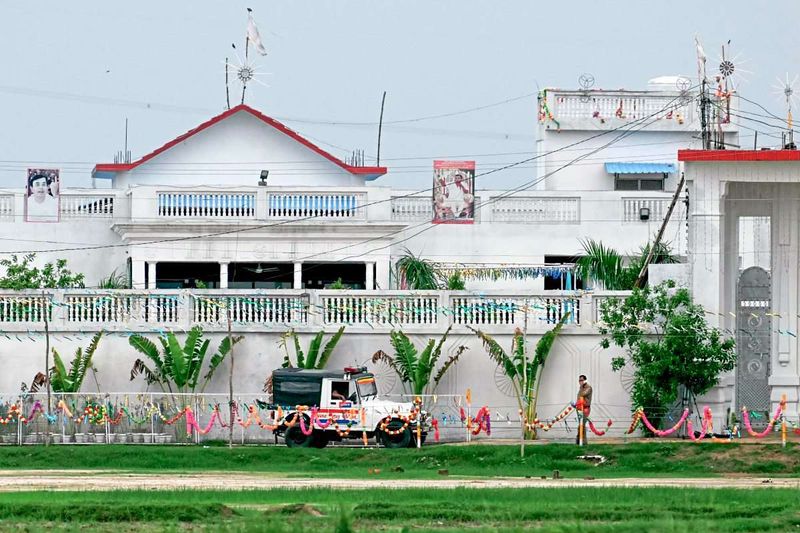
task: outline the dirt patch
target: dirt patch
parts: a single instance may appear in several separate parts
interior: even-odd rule
[[[605,479],[540,479],[491,477],[477,478],[442,477],[435,479],[405,479],[393,480],[388,486],[386,480],[376,479],[337,479],[269,477],[250,474],[187,474],[181,475],[165,474],[89,475],[85,474],[71,475],[64,473],[53,475],[46,471],[40,471],[33,475],[23,475],[14,471],[0,472],[0,492],[33,491],[49,490],[58,491],[76,491],[149,490],[233,490],[289,488],[293,489],[314,488],[340,489],[413,488],[472,488],[478,490],[484,488],[507,488],[630,487],[760,488],[769,487],[800,488],[800,478],[773,478],[744,476],[717,478],[627,478]],[[313,512],[308,509],[297,512]]]

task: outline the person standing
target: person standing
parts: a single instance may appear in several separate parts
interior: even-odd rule
[[[580,435],[583,434],[583,443],[586,444],[587,440],[587,421],[590,415],[593,390],[589,384],[585,375],[580,375],[578,380],[579,384],[579,389],[577,394],[576,407],[579,413],[580,423],[582,430],[579,428],[579,433],[576,439],[576,443],[580,445]]]

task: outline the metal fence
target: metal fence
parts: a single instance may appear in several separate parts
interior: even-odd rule
[[[179,444],[197,444],[212,441],[227,441],[230,433],[230,411],[227,394],[177,394],[121,392],[98,394],[53,394],[48,410],[46,394],[0,394],[0,445],[28,445],[43,444],[49,438],[51,444]],[[521,422],[516,404],[495,405],[469,404],[464,395],[424,395],[422,407],[437,424],[440,442],[465,442],[488,439],[519,439],[521,431]],[[276,417],[263,392],[234,395],[233,440],[235,444],[284,444],[267,425]],[[614,422],[606,434],[611,437],[625,437],[631,421],[630,407],[594,403],[592,416],[598,427],[606,429],[606,420]],[[540,437],[550,440],[575,439],[577,427],[576,417],[572,414],[557,423],[548,431],[540,431]],[[488,409],[490,427],[474,432],[480,424],[466,422],[475,419],[482,407]],[[563,410],[564,405],[539,403],[539,415],[555,415]],[[398,394],[384,397],[399,402],[412,402],[413,396]],[[753,413],[754,426],[758,424],[758,419],[769,420],[769,413]],[[797,427],[797,416],[786,414],[790,427]],[[362,439],[344,439],[343,444],[363,445]],[[434,432],[432,428],[426,442],[434,442]],[[699,419],[696,412],[692,418],[699,429]],[[638,431],[629,437],[635,438],[641,435]],[[187,406],[191,412],[191,421],[187,415]],[[377,445],[373,437],[368,445]],[[719,422],[719,431],[726,424]],[[266,422],[261,426],[256,418]],[[778,432],[780,423],[773,429]]]

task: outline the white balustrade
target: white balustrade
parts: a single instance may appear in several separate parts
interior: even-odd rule
[[[440,311],[438,295],[397,294],[389,296],[383,296],[366,294],[360,295],[344,293],[340,294],[328,294],[320,295],[323,324],[350,325],[390,326],[434,325],[440,322],[439,315]]]
[[[606,91],[602,92],[586,91],[550,91],[547,95],[547,105],[555,120],[570,119],[592,119],[601,124],[611,119],[622,120],[638,120],[650,118],[678,125],[693,123],[695,116],[693,100],[690,96],[682,98],[676,87],[676,92],[656,94],[651,92],[633,91]]]
[[[60,215],[62,219],[103,218],[113,218],[115,197],[109,194],[62,194],[60,197]]]
[[[158,203],[158,213],[159,217],[182,218],[255,218],[256,214],[256,194],[247,192],[221,192],[213,191],[203,192],[187,191],[161,192],[157,193]]]
[[[326,192],[277,192],[267,191],[267,216],[271,219],[296,219],[309,218],[366,220],[366,194],[358,192],[348,193]]]
[[[306,324],[308,320],[308,297],[304,295],[296,296],[262,295],[228,296],[195,295],[193,307],[193,322],[201,324],[225,324],[230,316],[232,324]]]
[[[392,197],[391,202],[392,220],[397,221],[409,222],[428,221],[433,219],[433,199],[429,196],[422,197],[418,196],[406,196],[402,197]]]
[[[127,324],[146,321],[147,297],[143,295],[121,294],[110,292],[106,294],[66,295],[67,322],[110,324]]]
[[[613,298],[624,298],[629,292],[609,292],[580,296],[568,291],[539,291],[535,294],[501,293],[477,295],[463,291],[428,291],[284,290],[99,290],[71,289],[49,291],[46,296],[36,291],[6,291],[0,295],[0,332],[42,331],[45,309],[49,312],[50,331],[79,331],[90,332],[100,330],[157,332],[167,330],[187,330],[196,325],[221,329],[225,328],[229,315],[234,331],[257,331],[266,326],[312,328],[346,325],[386,331],[400,327],[436,333],[451,325],[458,328],[499,326],[523,327],[526,305],[528,310],[528,326],[531,331],[551,329],[567,312],[571,314],[567,326],[591,325],[599,320],[601,303]],[[583,320],[584,310],[589,315],[588,323]]]
[[[450,300],[450,311],[452,315],[452,323],[456,325],[481,326],[508,325],[523,326],[525,319],[525,311],[527,305],[529,326],[534,328],[558,323],[566,313],[571,313],[566,324],[581,325],[581,301],[579,297],[563,296],[544,297],[540,296],[525,298],[520,296],[514,297],[496,297],[452,296]]]
[[[655,198],[643,198],[630,197],[622,199],[622,218],[623,222],[659,222],[663,221],[665,217],[672,199],[667,197]],[[671,221],[685,220],[685,205],[682,200],[679,200],[674,209],[671,217]],[[643,207],[649,210],[649,218],[646,220],[641,220],[640,212]]]
[[[578,223],[580,219],[580,198],[574,197],[569,198],[520,196],[510,196],[506,198],[496,197],[490,199],[491,215],[492,222],[539,223]]]
[[[48,302],[48,298],[43,296],[25,295],[3,294],[0,297],[0,323],[42,323],[45,318],[45,312],[47,312],[48,321],[52,319],[52,303]]]
[[[10,221],[14,221],[14,207],[15,199],[14,195],[10,194],[4,194],[0,196],[0,220]]]

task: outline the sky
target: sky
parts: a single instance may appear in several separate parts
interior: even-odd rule
[[[89,187],[91,168],[98,162],[113,162],[114,154],[123,147],[126,117],[129,123],[128,144],[134,160],[225,109],[224,57],[234,58],[231,42],[243,51],[247,6],[252,8],[269,55],[254,62],[266,86],[250,84],[246,103],[283,122],[340,158],[363,148],[369,165],[374,163],[381,95],[387,91],[381,158],[391,172],[378,183],[409,188],[429,187],[434,158],[476,159],[479,170],[530,158],[535,150],[537,124],[535,92],[544,87],[577,88],[580,73],[592,73],[598,88],[644,89],[650,77],[696,73],[694,35],[700,35],[712,66],[718,63],[721,44],[731,40],[730,51],[743,75],[737,80],[739,93],[781,115],[783,107],[775,89],[779,78],[800,74],[797,32],[800,4],[794,0],[730,0],[725,2],[614,0],[574,0],[565,4],[517,0],[494,2],[471,0],[275,0],[268,2],[229,0],[141,0],[130,2],[44,0],[35,2],[2,2],[0,19],[0,187],[22,187],[28,166],[60,167],[64,187]],[[502,189],[527,181],[536,174],[532,164],[488,175],[478,188]],[[505,101],[475,112],[424,120],[409,120],[462,111]]]

